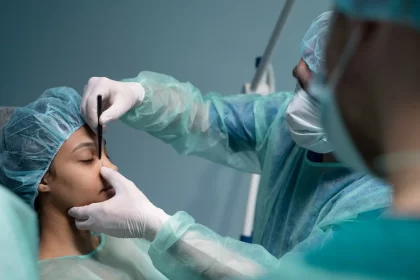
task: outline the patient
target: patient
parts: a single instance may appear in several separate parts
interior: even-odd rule
[[[24,107],[16,109],[12,116],[2,129],[0,136],[0,183],[7,187],[37,211],[39,220],[40,239],[39,248],[39,265],[41,279],[167,279],[153,267],[147,252],[150,243],[144,240],[121,239],[79,230],[75,226],[74,221],[67,213],[71,207],[109,200],[115,194],[114,189],[101,178],[100,173],[101,166],[117,169],[112,163],[105,148],[101,160],[98,156],[96,135],[86,125],[79,112],[80,96],[71,88],[62,87],[48,90],[36,101]]]

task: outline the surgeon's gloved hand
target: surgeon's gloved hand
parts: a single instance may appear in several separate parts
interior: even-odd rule
[[[78,229],[83,230],[89,230],[95,232],[101,232],[113,236],[121,238],[143,238],[152,242],[156,235],[163,225],[170,217],[161,209],[154,206],[141,191],[137,188],[135,184],[127,179],[118,172],[106,167],[102,167],[101,172],[102,177],[114,188],[116,192],[115,196],[108,200],[100,203],[94,203],[86,206],[78,207],[74,207],[69,210],[69,215],[75,218],[75,222]]]
[[[98,125],[97,110],[97,99],[98,95],[102,95],[103,105],[103,111],[99,121],[101,125],[105,125],[110,122],[118,119],[132,108],[140,105],[144,98],[145,90],[139,83],[114,81],[104,77],[93,77],[89,79],[87,86],[85,86],[84,93],[81,105],[81,113],[90,127],[95,131]]]

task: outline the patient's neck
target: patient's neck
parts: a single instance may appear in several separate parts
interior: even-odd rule
[[[62,213],[52,206],[47,205],[47,206],[41,208],[39,212],[40,232],[40,260],[75,255],[84,255],[89,253],[97,247],[99,243],[99,237],[92,236],[89,231],[82,231],[77,229],[74,223],[74,220],[66,214]]]

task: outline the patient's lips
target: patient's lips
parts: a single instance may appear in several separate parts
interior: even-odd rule
[[[106,184],[101,191],[102,192],[106,192],[111,198],[114,194],[115,196],[115,190],[111,185],[107,184]]]

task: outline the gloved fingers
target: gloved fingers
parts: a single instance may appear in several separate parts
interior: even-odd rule
[[[82,115],[85,119],[90,127],[95,131],[97,126],[96,121],[96,117],[94,117],[97,113],[97,109],[95,105],[92,109],[88,108],[88,101],[92,92],[93,88],[96,86],[100,79],[99,77],[92,77],[85,86],[81,104],[80,106],[80,110]],[[91,114],[90,110],[95,110]]]
[[[98,125],[97,106],[97,101],[98,95],[102,95],[102,99],[104,104],[108,103],[111,96],[112,88],[111,89],[112,83],[108,78],[101,77],[93,81],[91,88],[88,84],[87,90],[85,92],[82,103],[85,102],[84,109],[82,113],[86,121],[91,128],[96,131]]]
[[[89,212],[87,206],[83,206],[79,207],[72,207],[68,212],[68,214],[76,219],[81,220],[88,220],[89,218]]]
[[[80,220],[76,219],[75,221],[76,227],[80,230],[93,230],[93,224],[91,220],[92,219],[84,220]]]
[[[102,114],[99,120],[101,125],[105,125],[110,122],[118,119],[130,109],[131,108],[124,108],[127,107],[124,101],[119,98],[115,98],[111,104],[110,107],[105,110]]]
[[[86,111],[87,98],[89,95],[93,87],[95,86],[99,79],[98,77],[92,77],[92,79],[91,77],[86,85],[85,84],[82,100],[81,105],[80,107],[82,115],[85,115]]]
[[[125,190],[126,185],[131,183],[131,182],[118,172],[114,170],[107,167],[102,167],[101,170],[101,176],[115,189],[116,195],[119,193],[124,192]]]
[[[90,94],[95,86],[96,86],[101,79],[101,77],[91,77],[86,85],[85,84],[84,91],[84,96],[86,96],[90,95]]]

